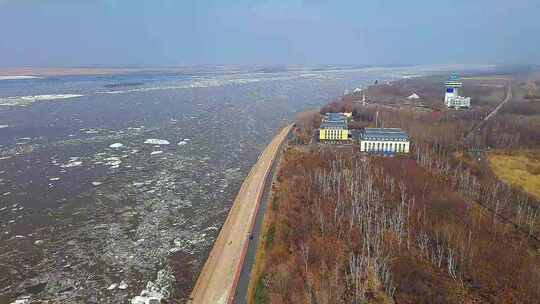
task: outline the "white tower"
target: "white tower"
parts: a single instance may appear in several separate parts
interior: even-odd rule
[[[470,97],[463,97],[459,95],[460,90],[462,87],[462,83],[456,75],[451,75],[448,81],[445,82],[446,91],[445,92],[445,97],[444,101],[446,106],[449,108],[470,108]]]

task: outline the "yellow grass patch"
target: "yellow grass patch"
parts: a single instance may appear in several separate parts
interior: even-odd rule
[[[513,155],[509,155],[496,153],[490,153],[488,157],[490,165],[497,177],[509,184],[513,186],[521,186],[526,192],[540,199],[540,159],[530,152],[522,152]]]

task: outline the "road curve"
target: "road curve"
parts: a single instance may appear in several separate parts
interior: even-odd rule
[[[261,199],[265,182],[281,144],[286,138],[293,125],[289,125],[281,130],[272,140],[262,153],[244,181],[234,202],[226,220],[220,232],[191,294],[188,303],[193,304],[225,304],[232,303],[240,273],[249,243],[249,236],[253,227]]]

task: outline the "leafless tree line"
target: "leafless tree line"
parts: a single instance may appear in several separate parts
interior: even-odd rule
[[[450,277],[460,281],[459,263],[464,261],[467,246],[456,250],[451,243],[441,235],[433,236],[427,231],[422,231],[422,225],[411,225],[414,206],[415,197],[409,197],[405,184],[386,174],[382,168],[373,165],[369,159],[344,159],[338,158],[331,161],[328,168],[311,171],[306,170],[305,185],[307,200],[316,203],[309,205],[311,215],[316,218],[321,236],[333,234],[339,239],[346,241],[351,249],[348,254],[348,264],[346,268],[344,281],[353,303],[364,303],[374,277],[383,288],[389,299],[393,299],[396,290],[392,277],[391,261],[396,252],[413,248],[421,252],[423,257],[439,268],[447,270]],[[301,243],[300,248],[304,264],[305,277],[309,278],[309,248],[305,243]],[[361,239],[361,246],[354,244],[351,236],[357,233]],[[316,288],[307,279],[306,288],[308,295]],[[318,295],[311,295],[310,302],[325,303],[325,299],[311,299]]]
[[[540,215],[539,204],[526,195],[499,181],[484,183],[482,184],[474,174],[467,168],[460,164],[454,165],[450,163],[449,159],[444,153],[438,152],[431,146],[426,144],[415,144],[413,154],[418,164],[430,172],[442,179],[448,182],[452,189],[458,192],[465,197],[479,204],[491,212],[494,220],[498,218],[511,223],[520,230],[537,239],[540,237]]]

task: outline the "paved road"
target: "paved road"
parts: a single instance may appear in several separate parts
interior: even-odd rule
[[[261,204],[259,208],[254,227],[253,226],[252,235],[253,239],[250,240],[247,252],[238,282],[234,299],[234,304],[247,304],[248,289],[251,277],[251,274],[254,263],[261,234],[260,234],[264,218],[268,205],[273,183],[276,177],[276,170],[277,170],[283,149],[279,149],[269,174],[266,179],[261,200]]]
[[[490,113],[484,118],[484,121],[486,121],[495,116],[502,106],[512,99],[512,93],[511,84],[511,80],[508,80],[508,85],[506,98]]]
[[[193,290],[188,303],[199,304],[221,304],[232,303],[240,274],[249,243],[249,236],[252,230],[260,203],[266,179],[271,169],[273,162],[281,144],[287,136],[292,126],[292,124],[279,132],[265,149],[244,181],[230,211],[228,216],[217,238]]]
[[[505,99],[501,102],[479,123],[473,128],[465,138],[465,143],[470,143],[475,133],[481,129],[485,124],[487,121],[494,117],[503,106],[512,99],[512,86],[511,81],[512,80],[508,79],[507,93]]]

